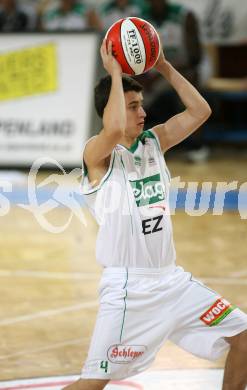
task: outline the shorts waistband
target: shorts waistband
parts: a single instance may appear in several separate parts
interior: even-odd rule
[[[108,267],[104,268],[102,276],[109,275],[127,275],[125,274],[131,275],[135,275],[144,276],[148,277],[149,276],[153,277],[167,274],[171,272],[176,269],[176,264],[172,264],[165,267],[157,268],[143,268],[123,267]]]

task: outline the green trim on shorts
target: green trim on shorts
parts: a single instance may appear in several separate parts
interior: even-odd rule
[[[126,302],[127,297],[128,293],[127,292],[127,288],[126,290],[126,294],[124,298],[124,311],[122,323],[121,329],[120,340],[120,344],[122,341],[122,337],[124,325],[126,312],[127,307]],[[128,280],[128,268],[126,268],[126,272],[127,272],[126,276],[126,280],[125,284],[123,288],[124,290],[127,286]]]

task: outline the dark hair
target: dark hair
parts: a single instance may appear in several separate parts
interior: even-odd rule
[[[94,92],[94,97],[95,107],[98,114],[102,119],[104,111],[104,110],[107,104],[109,98],[111,87],[111,77],[112,76],[108,75],[104,77],[103,77],[96,86]],[[125,92],[133,91],[137,92],[141,92],[143,89],[142,85],[138,82],[132,78],[125,75],[123,76],[122,77],[122,81],[124,93]]]

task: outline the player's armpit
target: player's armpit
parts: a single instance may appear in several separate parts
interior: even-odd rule
[[[122,131],[117,132],[117,131],[111,134],[108,133],[103,129],[99,134],[91,139],[87,144],[85,148],[83,158],[85,163],[88,168],[98,166],[102,162],[109,156],[110,156],[113,150],[117,143],[119,143],[122,136]]]
[[[153,129],[159,139],[162,151],[164,152],[183,141],[185,139],[202,125],[207,119],[210,115],[212,111],[205,112],[205,115],[199,117],[192,114],[189,110],[185,110],[185,111],[174,116],[166,122],[155,127]]]

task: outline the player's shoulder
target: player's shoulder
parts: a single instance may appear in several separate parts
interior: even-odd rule
[[[83,149],[84,150],[87,145],[92,142],[92,140],[96,139],[98,136],[98,134],[94,135],[87,139],[84,144]]]
[[[154,129],[150,129],[143,131],[143,132],[140,136],[140,140],[143,141],[145,140],[146,142],[146,144],[148,140],[153,141],[155,141],[157,137],[156,133],[155,133]]]
[[[153,129],[147,129],[149,130],[144,130],[140,136],[138,137],[142,140],[147,138],[154,139],[155,137]]]
[[[143,145],[149,148],[150,147],[156,151],[156,152],[160,153],[161,149],[160,144],[159,137],[155,130],[155,128],[154,128],[143,131],[140,137],[140,141],[144,144]]]

